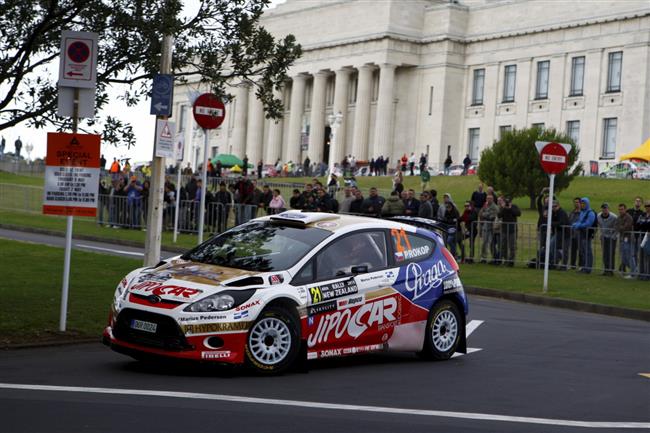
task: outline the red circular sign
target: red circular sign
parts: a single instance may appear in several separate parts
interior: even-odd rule
[[[88,60],[90,54],[90,50],[89,46],[85,43],[80,41],[75,41],[69,45],[67,50],[67,54],[70,60],[76,63],[82,63]]]
[[[225,117],[225,106],[217,96],[206,92],[197,98],[193,105],[193,116],[197,123],[204,129],[216,129],[221,125]]]
[[[540,160],[543,170],[548,174],[559,174],[567,168],[568,162],[568,156],[566,150],[561,144],[554,142],[550,142],[543,147],[540,153]]]

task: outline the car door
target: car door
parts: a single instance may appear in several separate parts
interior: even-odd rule
[[[382,290],[387,284],[388,280],[385,275],[388,265],[386,232],[382,230],[368,230],[344,235],[334,240],[313,257],[298,274],[299,280],[312,274],[312,283],[305,285],[308,297],[307,316],[303,329],[311,358],[333,356],[377,349],[381,348],[381,331],[399,320],[399,307],[397,298],[392,290]]]

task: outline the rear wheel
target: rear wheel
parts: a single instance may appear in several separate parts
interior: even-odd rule
[[[450,358],[455,352],[460,342],[462,329],[462,321],[457,305],[448,300],[442,300],[434,305],[430,312],[425,334],[424,348],[420,355],[423,359],[438,360],[445,360]]]
[[[250,329],[247,339],[246,350],[246,362],[255,372],[266,374],[278,374],[287,370],[294,362],[299,352],[300,339],[299,334],[299,323],[297,317],[284,308],[272,306],[264,310]]]

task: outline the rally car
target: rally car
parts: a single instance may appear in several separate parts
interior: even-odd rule
[[[201,361],[248,365],[259,373],[278,373],[285,371],[298,361],[380,351],[412,351],[427,359],[447,360],[456,352],[466,352],[465,324],[468,307],[456,262],[435,230],[443,228],[430,220],[399,216],[392,220],[334,214],[288,211],[277,215],[258,218],[218,235],[180,256],[167,260],[152,268],[141,268],[130,273],[118,284],[102,340],[114,350],[139,358],[160,356]]]

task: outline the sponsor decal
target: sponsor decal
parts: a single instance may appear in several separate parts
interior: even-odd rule
[[[235,311],[241,311],[246,310],[254,306],[256,306],[260,305],[261,301],[261,300],[257,299],[259,300],[252,301],[242,305],[235,308]]]
[[[137,282],[139,283],[148,281],[157,282],[164,282],[172,278],[171,275],[170,275],[163,273],[146,273],[141,275],[137,278]]]
[[[196,334],[211,333],[235,331],[244,331],[248,329],[251,322],[232,322],[230,323],[218,323],[196,324],[187,324],[181,325],[181,328],[185,334]]]
[[[308,352],[307,357],[309,359],[329,358],[330,357],[349,355],[369,352],[374,351],[383,350],[384,346],[381,344],[376,344],[372,345],[360,346],[334,349],[330,349],[317,351]]]
[[[166,285],[160,282],[152,281],[145,281],[135,285],[131,288],[131,292],[147,295],[166,296],[183,301],[190,299],[203,292],[202,290],[174,285]]]
[[[207,352],[203,351],[205,352],[201,352],[201,358],[204,359],[217,359],[228,358],[232,355],[230,351],[211,351]]]
[[[303,220],[308,218],[308,216],[309,215],[298,212],[284,212],[276,215],[276,217],[287,219]]]
[[[385,273],[385,277],[388,278],[394,278],[396,276],[394,272],[392,271],[386,271]]]
[[[325,229],[329,229],[338,227],[339,224],[335,222],[330,221],[326,221],[324,222],[320,222],[316,224],[316,227]]]
[[[347,280],[316,287],[312,287],[308,290],[311,298],[312,304],[314,304],[345,296],[352,294],[357,293],[358,289],[354,279],[349,279]]]
[[[444,279],[454,274],[453,270],[448,268],[446,263],[441,260],[436,262],[429,268],[425,270],[417,263],[411,263],[407,266],[404,285],[407,291],[413,294],[414,301],[423,296],[433,289],[440,287]]]
[[[341,299],[337,301],[337,308],[339,309],[350,308],[358,305],[363,303],[365,299],[363,294],[358,296],[351,297],[349,298]]]
[[[125,278],[121,280],[120,285],[120,286],[124,288],[128,286],[128,282],[126,278]]]
[[[385,278],[384,277],[383,275],[371,275],[373,276],[369,276],[359,277],[359,281],[362,282],[369,282],[381,279]]]
[[[180,322],[201,321],[214,320],[224,320],[228,317],[225,315],[204,315],[202,314],[198,316],[186,317],[179,317],[178,320]]]
[[[326,343],[332,338],[338,340],[345,336],[351,337],[355,339],[360,336],[370,328],[386,324],[392,322],[397,322],[398,300],[394,297],[387,297],[373,302],[365,304],[357,308],[350,308],[323,315],[318,320],[318,324],[315,332],[309,335],[307,341],[309,347],[313,347],[317,344]]]
[[[444,293],[454,293],[462,290],[463,288],[462,284],[460,279],[456,276],[456,277],[449,279],[443,281],[443,289]]]
[[[237,320],[243,319],[248,317],[249,313],[248,311],[241,311],[234,314],[234,319]]]
[[[336,310],[337,309],[337,305],[336,301],[331,301],[323,303],[307,307],[307,315],[312,316]]]
[[[300,299],[304,301],[307,301],[308,297],[306,288],[304,287],[299,287],[298,289],[297,287],[297,292]]]
[[[428,255],[430,252],[430,248],[427,244],[423,246],[405,250],[400,252],[399,251],[395,253],[395,258],[399,261],[409,260],[414,259]]]
[[[313,326],[314,322],[314,318],[313,316],[309,316],[307,319],[307,323],[309,327]]]
[[[271,285],[275,285],[280,284],[284,282],[284,277],[280,274],[276,274],[278,275],[271,275],[269,278],[270,283]]]

